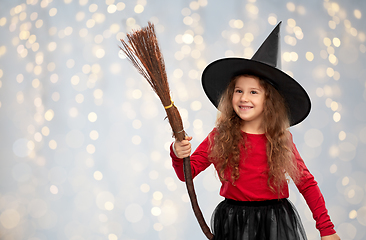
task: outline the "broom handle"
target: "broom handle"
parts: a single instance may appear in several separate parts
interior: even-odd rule
[[[187,190],[190,198],[193,210],[195,215],[202,230],[208,239],[212,240],[214,237],[206,223],[202,213],[199,207],[194,188],[191,169],[190,157],[185,157],[183,162],[184,174]]]

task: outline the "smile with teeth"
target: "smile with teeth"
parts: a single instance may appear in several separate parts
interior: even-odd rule
[[[247,110],[252,108],[254,107],[248,106],[239,106],[240,109]]]

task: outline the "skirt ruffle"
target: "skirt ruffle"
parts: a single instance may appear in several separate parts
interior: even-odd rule
[[[214,240],[307,240],[306,234],[298,213],[293,205],[289,200],[285,199],[262,201],[237,201],[229,199],[224,199],[216,208],[213,214],[211,222],[212,229],[215,236]]]

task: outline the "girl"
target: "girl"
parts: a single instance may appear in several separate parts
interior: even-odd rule
[[[340,239],[336,233],[325,206],[325,202],[314,178],[308,170],[300,156],[292,140],[292,136],[288,128],[302,121],[308,114],[310,110],[310,100],[304,89],[292,78],[278,69],[277,59],[279,55],[279,23],[251,59],[233,58],[221,59],[210,64],[204,71],[202,78],[204,90],[211,101],[220,111],[215,128],[197,148],[191,157],[192,176],[194,177],[213,163],[222,184],[220,193],[225,199],[216,208],[212,217],[212,230],[216,240],[233,240],[272,239],[277,240],[307,239],[299,216],[293,205],[289,202],[288,177],[291,177],[311,210],[322,239]],[[191,152],[190,136],[183,141],[172,144],[170,154],[172,158],[174,168],[180,180],[184,181],[183,166],[183,158],[189,156]]]

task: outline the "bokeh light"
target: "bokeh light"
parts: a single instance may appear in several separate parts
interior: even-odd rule
[[[261,43],[276,24],[281,20],[282,70],[297,79],[311,97],[312,109],[307,120],[290,129],[297,147],[309,169],[314,175],[324,195],[329,212],[341,239],[366,239],[366,163],[365,159],[366,129],[366,50],[365,5],[355,1],[326,0],[322,1],[258,1],[254,0],[238,1],[201,0],[156,2],[149,0],[126,1],[116,0],[95,1],[83,0],[15,0],[1,2],[0,13],[0,143],[0,238],[17,240],[70,239],[92,239],[125,240],[150,239],[164,240],[197,239],[203,236],[192,212],[184,183],[178,180],[171,165],[169,150],[172,141],[170,128],[160,101],[150,87],[131,65],[118,47],[128,33],[152,21],[155,25],[160,46],[164,55],[172,99],[180,111],[187,134],[193,136],[192,145],[194,149],[213,128],[217,112],[203,92],[200,80],[202,72],[208,63],[225,56],[251,58]],[[211,167],[195,179],[196,192],[204,216],[208,223],[215,207],[223,199],[218,195],[220,184]],[[290,184],[291,199],[299,210],[309,239],[320,239],[311,214],[295,186]]]

